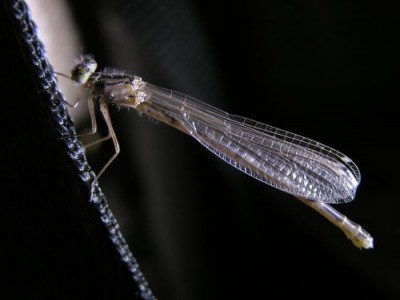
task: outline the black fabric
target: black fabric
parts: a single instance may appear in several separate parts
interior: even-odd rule
[[[12,298],[25,298],[33,296],[45,299],[69,299],[84,296],[91,298],[114,297],[121,298],[154,299],[149,287],[119,229],[119,225],[112,214],[89,166],[82,147],[77,139],[74,127],[63,104],[52,69],[47,60],[45,50],[37,35],[35,24],[31,20],[29,10],[24,1],[5,1],[1,6],[1,37],[2,51],[1,60],[3,71],[1,79],[2,89],[2,137],[6,153],[3,157],[2,221],[6,229],[3,250],[5,254],[2,258],[11,268],[3,268],[2,286],[11,290]]]

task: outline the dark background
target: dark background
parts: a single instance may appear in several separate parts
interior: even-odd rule
[[[241,115],[306,136],[331,146],[352,158],[361,169],[362,179],[355,202],[335,207],[365,228],[375,237],[375,249],[366,251],[354,248],[341,232],[320,216],[291,196],[273,189],[239,172],[214,156],[194,140],[171,128],[140,117],[133,111],[113,110],[112,118],[122,149],[119,157],[100,179],[100,183],[131,247],[156,297],[160,299],[233,299],[270,298],[272,294],[284,298],[310,298],[395,299],[400,297],[400,242],[399,206],[397,187],[399,162],[396,157],[398,145],[397,120],[398,78],[400,29],[395,9],[382,4],[365,2],[339,3],[335,1],[305,1],[301,3],[286,1],[227,3],[176,0],[162,1],[71,1],[74,19],[82,35],[84,51],[94,54],[100,65],[118,67],[139,75],[147,82],[183,92],[228,112]],[[87,153],[95,171],[113,154],[112,143]],[[88,122],[78,127],[82,130],[90,126]]]

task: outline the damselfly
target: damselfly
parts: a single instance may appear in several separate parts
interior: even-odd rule
[[[119,107],[133,108],[140,112],[177,129],[191,136],[212,152],[228,163],[247,174],[269,185],[293,195],[320,213],[343,231],[356,247],[368,249],[373,247],[373,238],[359,225],[353,222],[329,205],[352,201],[361,178],[359,170],[353,161],[343,154],[327,146],[307,138],[249,119],[229,114],[186,95],[156,86],[143,81],[140,77],[115,69],[108,68],[96,72],[97,64],[91,55],[82,55],[71,71],[70,79],[82,85],[80,93],[75,103],[71,104],[74,108],[82,100],[87,100],[92,124],[92,133],[96,133],[97,125],[95,114],[95,102],[99,102],[100,110],[108,128],[108,135],[94,143],[112,139],[115,149],[115,153],[98,173],[97,178],[101,175],[119,154],[120,148],[108,111],[108,104],[113,104]]]

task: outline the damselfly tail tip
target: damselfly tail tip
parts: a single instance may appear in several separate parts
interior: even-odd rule
[[[365,232],[363,233],[365,234],[353,236],[354,237],[350,238],[354,245],[356,247],[360,249],[372,249],[374,246],[374,241],[372,237],[372,236]]]
[[[370,235],[368,238],[363,241],[361,247],[364,249],[370,249],[374,248],[374,241],[372,237]]]

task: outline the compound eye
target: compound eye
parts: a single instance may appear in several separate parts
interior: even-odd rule
[[[95,60],[91,58],[87,57],[85,57],[85,58],[76,64],[71,71],[71,79],[76,82],[82,84],[84,84],[88,81],[90,77],[95,71],[97,67],[97,64]]]

